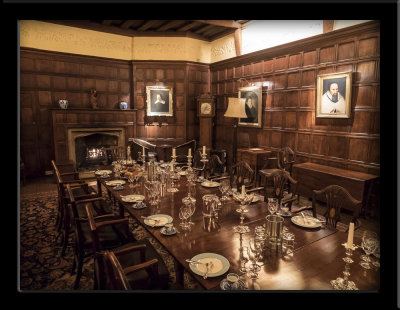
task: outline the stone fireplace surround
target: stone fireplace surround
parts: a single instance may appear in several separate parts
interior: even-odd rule
[[[99,134],[110,135],[118,137],[118,146],[125,146],[125,128],[119,127],[112,128],[108,128],[104,127],[104,128],[95,127],[89,128],[67,128],[67,134],[68,152],[69,160],[72,161],[76,166],[76,161],[75,142],[77,138],[87,136],[94,134]]]

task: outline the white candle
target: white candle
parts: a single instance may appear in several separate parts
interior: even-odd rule
[[[188,153],[189,158],[191,155],[191,148],[189,148]]]
[[[348,236],[347,245],[346,247],[348,248],[352,248],[353,246],[354,227],[354,223],[352,221],[349,226]]]
[[[142,146],[142,151],[143,157],[145,154],[145,148],[146,147]]]
[[[206,146],[203,146],[203,154],[206,154]]]
[[[245,185],[242,185],[242,190],[241,195],[244,196],[245,196]]]
[[[172,153],[174,158],[176,155],[176,149],[174,147],[172,151],[174,152]]]

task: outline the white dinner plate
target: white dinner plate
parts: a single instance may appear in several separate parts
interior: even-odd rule
[[[110,170],[98,170],[94,173],[97,175],[110,174],[113,172]]]
[[[206,269],[205,263],[213,263],[212,269],[209,269],[208,277],[216,277],[221,275],[227,272],[230,268],[230,264],[228,260],[224,256],[214,253],[201,253],[190,259],[193,261],[197,261],[203,264],[193,263],[189,263],[190,269],[195,273],[201,276],[204,276]]]
[[[212,181],[204,181],[204,182],[200,184],[204,187],[211,188],[217,187],[221,184],[220,183]]]
[[[304,216],[295,216],[291,218],[291,220],[292,222],[297,225],[306,228],[316,228],[321,227],[321,223],[316,219],[313,217],[309,216],[305,216],[305,220],[303,217]]]
[[[112,180],[105,183],[107,184],[105,185],[112,186],[122,185],[126,183],[126,181],[122,180]]]
[[[142,201],[146,198],[142,195],[134,194],[131,195],[121,196],[122,201],[126,202],[130,202],[134,203],[137,202]]]
[[[154,227],[159,227],[163,226],[167,223],[172,223],[173,220],[171,216],[163,214],[157,214],[149,216],[148,217],[144,219],[144,223],[147,225]]]

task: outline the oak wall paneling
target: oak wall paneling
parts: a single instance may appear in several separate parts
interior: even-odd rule
[[[293,148],[298,156],[299,162],[306,161],[379,175],[380,171],[379,156],[380,132],[379,125],[380,105],[379,94],[380,90],[379,67],[380,56],[379,47],[379,22],[374,21],[330,32],[320,35],[226,60],[210,64],[211,89],[219,102],[226,102],[228,97],[237,95],[237,87],[221,87],[230,83],[246,86],[236,82],[238,78],[243,77],[251,83],[262,86],[265,81],[270,85],[263,92],[263,124],[261,129],[238,127],[238,148],[242,148],[259,146],[269,150],[276,150],[287,145]],[[350,119],[315,119],[316,75],[336,72],[353,72],[352,97],[352,111]],[[229,134],[232,126],[224,120],[216,126],[217,147],[227,149],[230,161],[232,149],[232,139]],[[220,120],[227,107],[217,106],[216,119]]]

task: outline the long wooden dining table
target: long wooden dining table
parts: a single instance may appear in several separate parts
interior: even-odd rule
[[[179,210],[183,204],[182,199],[187,196],[188,190],[186,177],[182,176],[177,184],[178,192],[172,193],[167,192],[161,199],[157,206],[151,206],[147,200],[148,194],[142,182],[134,182],[135,187],[130,189],[128,181],[122,190],[115,190],[112,186],[108,186],[106,182],[116,179],[112,174],[108,179],[97,176],[97,185],[101,195],[103,186],[119,205],[121,217],[126,211],[134,218],[162,245],[175,260],[176,281],[183,285],[183,278],[185,270],[197,281],[204,290],[221,290],[220,284],[229,272],[240,274],[240,246],[248,246],[249,238],[253,236],[255,227],[266,223],[266,217],[269,213],[267,207],[267,203],[260,200],[247,207],[248,212],[244,214],[244,224],[249,227],[250,232],[245,234],[235,233],[233,227],[240,223],[240,214],[236,211],[240,204],[233,200],[223,203],[219,215],[219,227],[210,231],[203,227],[202,197],[207,194],[214,194],[221,196],[218,188],[207,188],[198,183],[192,196],[196,198],[196,209],[190,220],[194,223],[190,230],[184,230],[180,227]],[[329,227],[323,228],[309,229],[297,226],[291,222],[290,217],[285,217],[284,226],[295,235],[294,252],[285,255],[279,250],[267,249],[263,256],[262,266],[257,279],[250,279],[245,275],[240,276],[248,290],[333,290],[330,281],[343,276],[346,263],[342,260],[346,256],[343,244],[347,241],[347,233]],[[192,271],[186,259],[190,259],[201,253],[215,253],[223,256],[230,262],[229,270],[220,276],[204,278]],[[377,291],[380,287],[380,271],[377,267],[367,270],[358,265],[364,252],[361,248],[357,248],[351,257],[354,262],[350,266],[350,273],[349,280],[354,281],[359,290]],[[173,223],[179,232],[173,235],[164,235],[160,233],[160,227],[152,227],[145,224],[143,218],[154,214],[165,214],[173,217]],[[134,209],[131,203],[123,202],[121,196],[129,194],[139,194],[145,196],[145,203],[147,207],[142,209]],[[361,240],[355,237],[353,243],[360,246]]]

